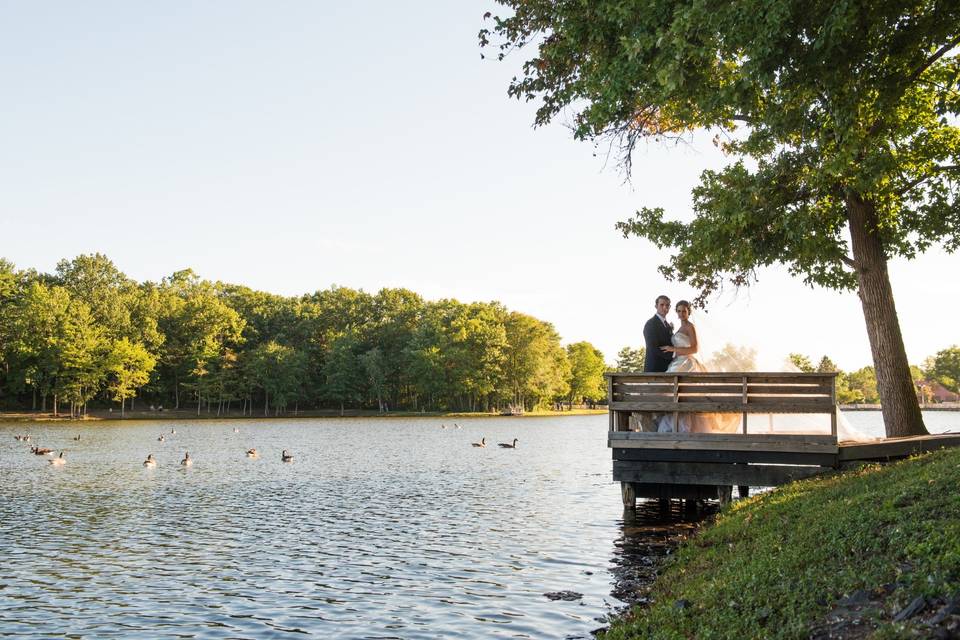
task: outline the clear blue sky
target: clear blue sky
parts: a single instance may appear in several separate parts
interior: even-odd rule
[[[664,291],[676,299],[693,293],[681,285],[663,282],[655,268],[664,257],[643,240],[621,238],[612,226],[642,206],[664,206],[679,216],[689,216],[689,191],[702,170],[724,162],[705,138],[682,147],[651,146],[637,153],[632,186],[589,144],[574,142],[563,125],[532,129],[532,106],[507,98],[506,88],[520,61],[481,61],[475,37],[492,2],[152,2],[0,2],[0,254],[21,267],[51,271],[59,259],[92,252],[106,253],[131,278],[156,280],[188,266],[204,276],[291,296],[339,284],[374,292],[382,287],[408,287],[430,299],[495,300],[554,323],[566,342],[590,340],[612,361],[619,347],[641,344],[641,323],[653,313],[653,297]],[[718,298],[708,315],[695,315],[706,354],[729,342],[757,347],[763,364],[773,368],[790,350],[829,356],[847,369],[871,362],[857,296],[811,289],[777,271],[767,271],[750,291]],[[912,263],[896,262],[891,269],[908,354],[914,363],[960,340],[955,324],[960,298],[956,257],[935,252]]]

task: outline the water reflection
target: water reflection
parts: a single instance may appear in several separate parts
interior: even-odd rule
[[[441,419],[275,420],[53,424],[0,424],[0,635],[19,637],[252,638],[308,635],[323,638],[587,638],[613,613],[640,597],[664,554],[693,530],[698,515],[682,512],[678,503],[662,514],[657,503],[640,501],[636,516],[624,517],[619,487],[612,482],[606,415],[541,419],[506,418],[461,420],[462,429],[440,429]],[[32,444],[66,451],[67,464],[58,468],[28,451]],[[470,447],[484,436],[490,442],[521,441],[517,449]],[[552,600],[544,595],[567,590],[583,595],[573,600]],[[141,466],[149,452],[159,460],[155,470]],[[187,450],[195,462],[190,468],[178,465]],[[296,456],[291,464],[280,462],[283,448]],[[33,433],[31,443],[16,441],[14,434]],[[253,447],[262,455],[254,460],[244,454]]]
[[[624,510],[619,535],[613,543],[614,552],[609,569],[613,579],[612,596],[626,604],[646,603],[646,595],[666,557],[672,553],[682,541],[694,533],[699,526],[717,513],[716,503],[699,503],[677,500],[648,500],[638,499],[636,510]]]

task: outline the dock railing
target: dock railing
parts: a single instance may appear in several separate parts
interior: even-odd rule
[[[817,473],[837,465],[837,409],[834,373],[735,372],[713,373],[677,373],[608,373],[609,445],[613,452],[614,480],[622,482],[625,506],[631,506],[636,496],[693,498],[729,496],[731,486],[740,486],[743,494],[748,486],[771,486]],[[822,426],[803,429],[803,420],[786,432],[750,432],[750,415],[817,414],[829,416],[829,432]],[[682,417],[700,414],[739,414],[740,423],[736,433],[657,432],[666,424],[672,429],[684,423]]]

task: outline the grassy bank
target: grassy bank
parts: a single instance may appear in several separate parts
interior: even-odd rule
[[[272,412],[265,416],[262,411],[254,411],[253,415],[243,414],[239,411],[221,414],[202,412],[198,414],[195,408],[191,409],[155,411],[127,411],[122,419],[129,420],[193,420],[216,419],[334,418],[385,417],[389,418],[404,417],[444,417],[455,418],[500,417],[500,413],[474,412],[409,412],[399,411],[380,413],[374,410],[347,410],[342,414],[337,410],[303,410],[296,412],[291,411],[274,416]],[[119,411],[98,410],[89,410],[86,416],[78,418],[70,418],[69,414],[54,416],[52,412],[30,412],[0,411],[0,420],[11,421],[69,421],[120,420],[121,416]],[[574,409],[561,411],[541,410],[524,413],[521,417],[554,417],[607,414],[607,409]]]
[[[876,465],[849,472],[798,482],[728,506],[714,523],[682,545],[649,592],[652,604],[637,608],[617,621],[605,635],[605,640],[636,638],[907,638],[960,637],[960,493],[960,449],[952,449],[885,466]]]

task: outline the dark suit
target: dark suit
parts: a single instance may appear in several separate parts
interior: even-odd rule
[[[659,347],[671,345],[672,330],[664,325],[659,316],[655,315],[645,323],[643,331],[645,342],[645,359],[644,372],[666,372],[674,356],[672,352],[664,352]]]

